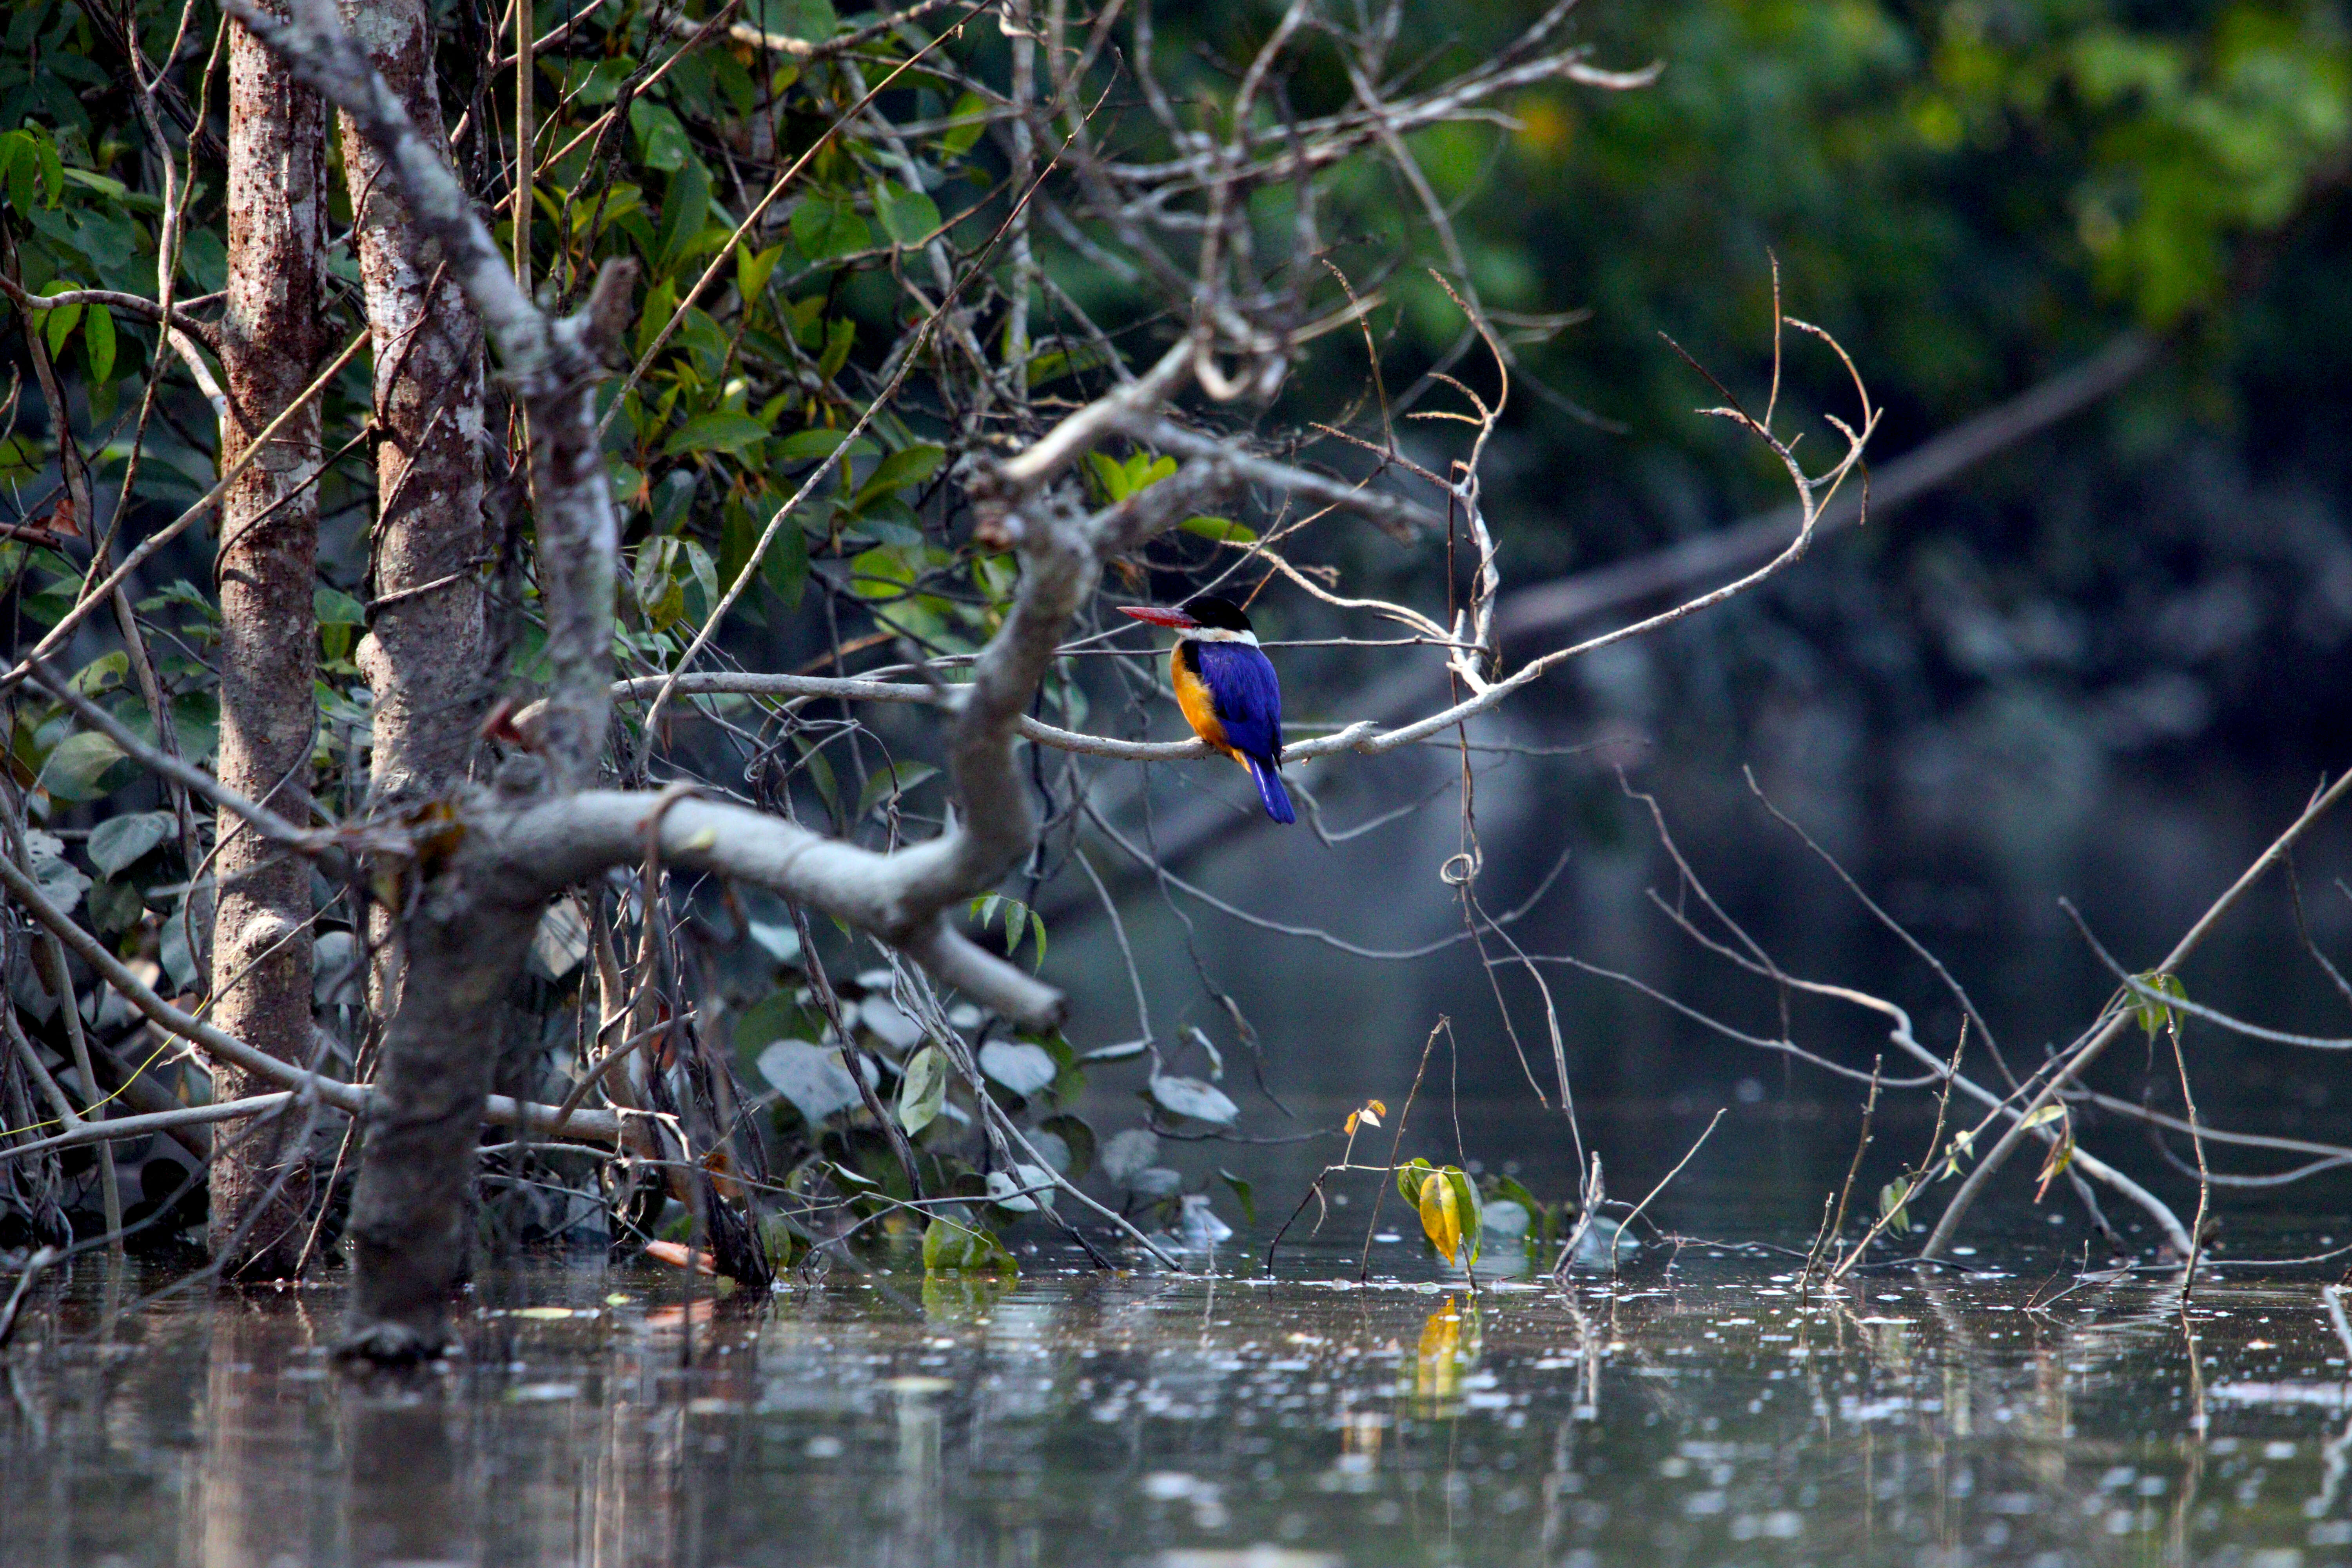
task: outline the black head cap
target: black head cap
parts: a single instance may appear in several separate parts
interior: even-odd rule
[[[1238,632],[1248,632],[1253,629],[1246,615],[1238,604],[1220,595],[1202,595],[1186,601],[1181,607],[1204,627]]]

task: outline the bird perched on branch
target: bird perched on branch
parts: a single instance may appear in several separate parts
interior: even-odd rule
[[[1198,737],[1247,769],[1255,782],[1266,814],[1276,823],[1293,824],[1296,816],[1277,771],[1283,747],[1279,681],[1241,606],[1223,597],[1205,594],[1186,601],[1181,607],[1118,606],[1128,616],[1181,633],[1171,657],[1171,680],[1181,711]]]

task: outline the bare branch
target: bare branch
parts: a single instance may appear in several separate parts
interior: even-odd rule
[[[1942,1255],[1968,1210],[1985,1184],[2022,1139],[2032,1113],[2050,1104],[2135,1023],[2136,1010],[2124,1008],[2065,1057],[1999,1142],[1979,1163],[1947,1205],[1924,1251],[1930,1256]],[[2347,772],[2323,793],[2222,892],[2156,968],[2162,973],[2174,973],[2263,876],[2287,855],[2298,839],[2352,790],[2352,772]],[[2176,1237],[2177,1247],[2185,1258],[2195,1250],[2192,1237]]]

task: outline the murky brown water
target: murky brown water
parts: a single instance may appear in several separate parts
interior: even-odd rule
[[[2344,1350],[2311,1284],[2216,1284],[2184,1318],[2162,1283],[2077,1286],[2046,1277],[1870,1279],[1830,1300],[1796,1295],[1778,1265],[1691,1251],[1575,1288],[1393,1278],[1355,1287],[1352,1258],[1307,1253],[1278,1279],[1099,1275],[1039,1254],[1015,1287],[838,1272],[761,1302],[700,1303],[687,1367],[677,1278],[577,1263],[487,1280],[464,1358],[423,1379],[356,1381],[329,1363],[341,1287],[165,1301],[99,1338],[105,1285],[92,1265],[45,1296],[7,1356],[0,1407],[0,1564],[1972,1564],[2215,1563],[2275,1568],[2352,1561],[2352,1414]],[[1375,1248],[1376,1266],[1431,1275],[1410,1242]]]

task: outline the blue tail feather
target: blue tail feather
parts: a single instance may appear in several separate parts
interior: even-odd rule
[[[1274,766],[1251,758],[1246,763],[1256,783],[1265,810],[1273,822],[1287,825],[1295,823],[1296,816],[1285,787]]]

